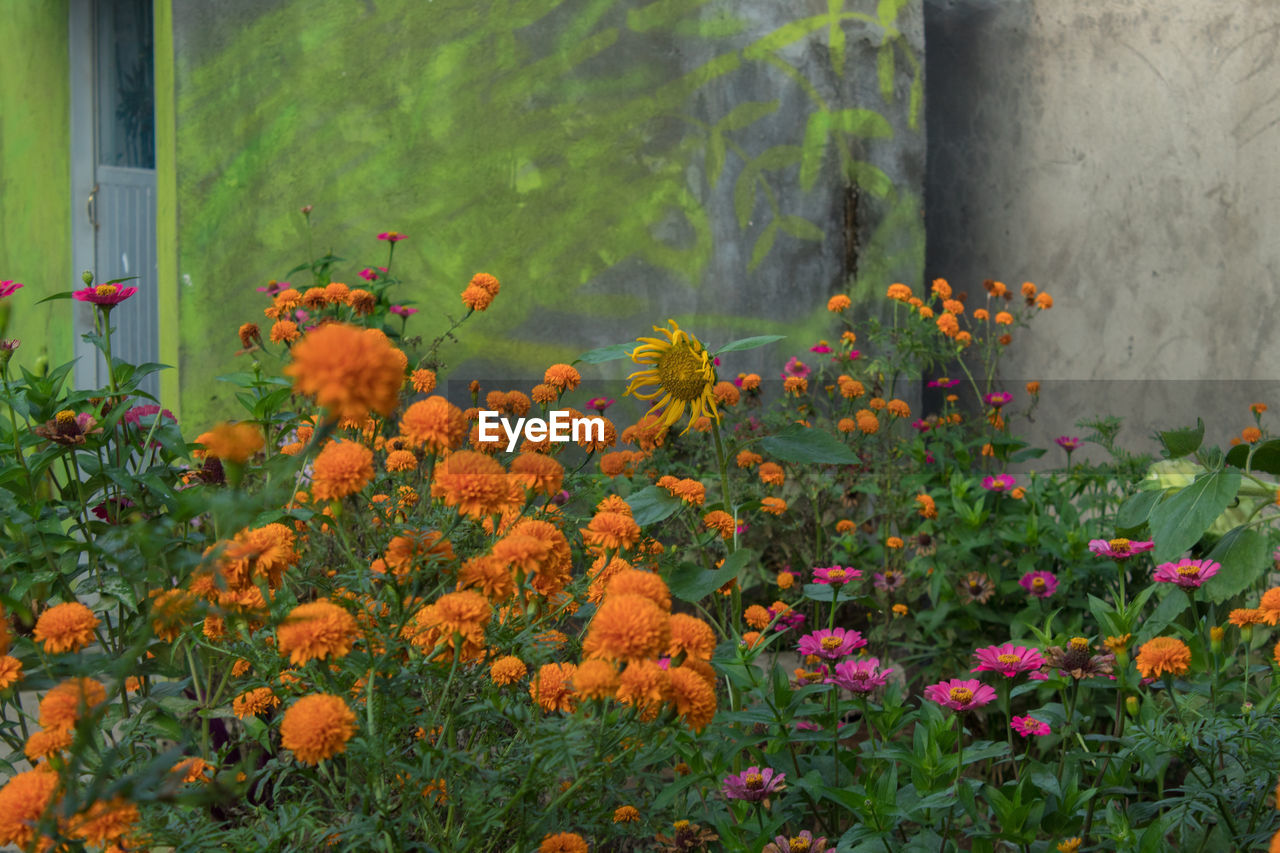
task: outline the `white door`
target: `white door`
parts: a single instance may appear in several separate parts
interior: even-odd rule
[[[72,176],[72,233],[76,280],[70,284],[78,289],[80,270],[93,269],[98,282],[136,275],[128,284],[140,288],[138,293],[112,311],[113,356],[137,364],[158,361],[158,327],[154,113],[154,21],[152,0],[71,0],[70,9]],[[78,336],[93,329],[92,306],[76,303],[76,385],[82,389],[107,385],[105,360]],[[157,395],[158,376],[151,375],[141,389]]]

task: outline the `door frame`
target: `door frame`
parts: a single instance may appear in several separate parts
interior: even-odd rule
[[[95,69],[96,65],[96,47],[94,35],[95,3],[91,0],[72,0],[68,5],[68,39],[70,70],[70,143],[71,229],[73,287],[80,287],[81,271],[94,269],[96,261],[96,230],[89,213],[95,187],[97,137]],[[96,349],[81,337],[93,329],[93,306],[72,300],[69,319],[73,322],[73,350],[76,361],[74,379],[76,388],[95,388],[103,385]]]

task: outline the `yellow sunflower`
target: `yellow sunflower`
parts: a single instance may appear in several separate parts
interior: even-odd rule
[[[670,329],[655,326],[654,330],[666,338],[639,338],[640,345],[630,354],[633,361],[649,368],[631,374],[629,386],[625,393],[644,400],[656,400],[650,410],[662,409],[661,424],[668,427],[674,425],[689,409],[689,423],[684,432],[701,417],[706,416],[718,422],[719,418],[714,392],[716,377],[710,354],[694,336],[680,329],[674,320],[669,320]],[[655,389],[642,391],[643,387],[657,384]]]

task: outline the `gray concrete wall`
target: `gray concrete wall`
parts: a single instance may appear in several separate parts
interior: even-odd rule
[[[1275,335],[1280,255],[1280,4],[1271,0],[926,0],[928,162],[926,277],[941,276],[978,295],[987,276],[1015,286],[1028,279],[1052,293],[1057,305],[1013,343],[1008,376],[1016,391],[1026,379],[1057,380],[1045,398],[1040,421],[1047,434],[1080,433],[1070,425],[1081,415],[1107,410],[1130,419],[1126,434],[1138,443],[1150,429],[1206,417],[1210,439],[1223,442],[1250,422],[1246,406],[1257,399],[1280,410],[1280,335]]]

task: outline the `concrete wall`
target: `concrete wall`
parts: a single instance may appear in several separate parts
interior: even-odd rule
[[[41,298],[73,287],[69,233],[70,222],[68,13],[66,0],[32,3],[25,0],[0,0],[0,278],[21,281],[26,287],[8,301],[13,312],[5,337],[23,340],[14,361],[31,369],[42,356],[55,364],[72,357],[71,305],[66,301],[34,305]]]
[[[384,262],[385,248],[373,235],[390,229],[411,235],[396,250],[395,270],[407,281],[397,298],[422,308],[407,330],[431,338],[447,327],[443,312],[460,313],[459,291],[474,272],[489,271],[504,282],[497,304],[469,325],[461,345],[445,352],[459,375],[536,380],[545,366],[599,345],[630,340],[671,316],[712,341],[775,331],[792,335],[785,346],[747,354],[735,366],[779,367],[829,331],[825,300],[838,291],[880,297],[890,281],[919,282],[923,269],[923,22],[920,0],[656,0],[434,0],[218,0],[173,0],[179,302],[184,416],[193,423],[226,415],[229,390],[209,380],[231,366],[239,323],[260,317],[265,301],[253,289],[307,259],[300,205],[314,204],[315,247],[347,256],[334,279],[355,283],[357,270]]]
[[[1205,415],[1212,440],[1222,441],[1250,423],[1246,406],[1255,399],[1280,409],[1280,336],[1274,333],[1280,296],[1280,87],[1277,83],[1280,4],[1267,0],[1221,3],[1202,0],[926,0],[929,147],[927,189],[927,272],[979,294],[984,277],[1015,285],[1029,279],[1053,293],[1057,306],[1012,345],[1010,377],[1017,391],[1025,379],[1058,380],[1045,398],[1040,421],[1047,434],[1080,433],[1070,425],[1080,416],[1108,410],[1131,419],[1126,435],[1139,444],[1150,427],[1171,427]],[[1221,377],[1251,382],[1216,383]]]

